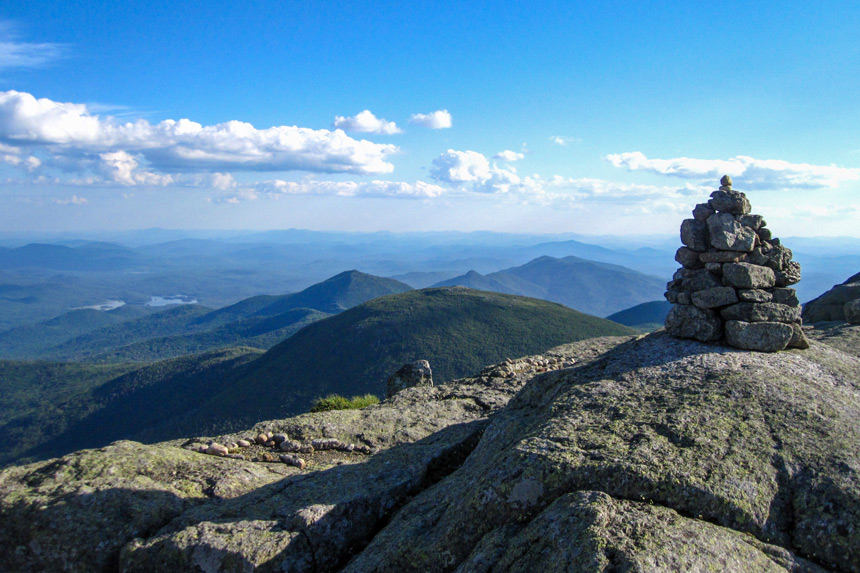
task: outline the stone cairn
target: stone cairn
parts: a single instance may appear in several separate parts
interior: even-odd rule
[[[678,249],[675,258],[682,266],[667,285],[666,299],[673,304],[665,323],[667,331],[675,337],[711,342],[724,342],[739,349],[773,352],[790,347],[807,349],[809,345],[801,327],[801,308],[795,290],[788,286],[799,282],[801,275],[800,265],[792,259],[792,252],[773,236],[760,215],[750,214],[751,206],[744,193],[733,190],[731,177],[722,176],[720,189],[713,192],[709,201],[694,208],[693,218],[682,221],[680,233],[683,246]]]

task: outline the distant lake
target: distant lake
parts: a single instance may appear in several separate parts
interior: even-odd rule
[[[166,297],[156,296],[151,296],[150,301],[145,304],[145,306],[153,307],[157,307],[178,304],[197,304],[199,300],[193,299],[185,295],[180,294]]]

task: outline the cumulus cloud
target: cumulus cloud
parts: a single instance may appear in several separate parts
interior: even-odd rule
[[[458,151],[450,149],[433,160],[430,172],[431,177],[438,181],[476,192],[489,193],[507,193],[512,186],[520,183],[520,179],[516,172],[513,168],[500,168],[494,164],[490,164],[489,160],[481,153],[473,151]]]
[[[559,135],[555,135],[550,137],[550,141],[555,144],[562,146],[566,146],[572,143],[578,143],[582,141],[578,138],[567,136]]]
[[[110,179],[123,185],[130,186],[140,184],[144,185],[163,186],[173,182],[173,177],[169,175],[159,175],[139,168],[139,164],[135,157],[123,150],[113,152],[100,153],[101,169]]]
[[[494,155],[494,159],[502,160],[508,162],[514,162],[522,159],[526,156],[522,153],[517,152],[510,150],[505,150]]]
[[[725,160],[698,159],[684,157],[668,159],[649,159],[639,151],[607,155],[605,159],[617,167],[622,167],[632,171],[639,170],[692,180],[716,182],[724,173],[736,179],[735,184],[739,187],[754,189],[801,189],[834,188],[847,181],[860,181],[860,169],[839,167],[834,165],[823,166],[804,163],[792,163],[782,160],[758,159],[746,156],[738,156]]]
[[[388,121],[382,118],[377,118],[370,110],[365,110],[352,117],[336,116],[332,127],[343,129],[347,131],[363,133],[385,134],[388,135],[402,133],[402,130],[398,128],[395,122]]]
[[[425,114],[417,113],[410,116],[409,123],[432,129],[439,129],[450,128],[452,125],[452,115],[445,109]]]
[[[303,195],[357,197],[381,197],[411,199],[424,199],[437,197],[445,193],[445,189],[437,185],[419,181],[413,183],[398,181],[386,181],[378,180],[361,182],[351,181],[321,181],[311,178],[307,178],[300,181],[275,180],[260,182],[244,187],[226,197],[215,199],[216,202],[233,203],[257,199],[261,197],[275,198],[287,195]]]
[[[279,126],[259,130],[249,123],[233,121],[207,126],[186,119],[162,121],[156,124],[143,120],[121,123],[110,117],[103,118],[90,112],[85,104],[59,102],[16,91],[0,92],[0,144],[24,152],[22,148],[39,149],[71,168],[75,164],[82,167],[92,165],[98,159],[117,162],[117,158],[105,160],[101,155],[122,152],[131,155],[136,162],[146,161],[149,169],[165,173],[208,170],[273,171],[297,170],[328,173],[380,174],[394,171],[387,157],[398,151],[397,147],[349,137],[341,130],[317,130],[292,126]],[[113,172],[123,178],[123,171],[117,165]]]
[[[638,212],[682,212],[691,208],[695,195],[702,193],[702,189],[688,183],[681,187],[632,184],[589,178],[575,178],[556,176],[545,178],[537,174],[523,176],[510,166],[500,167],[478,152],[449,149],[434,160],[430,169],[430,176],[439,183],[459,192],[504,195],[521,202],[547,205],[552,204],[571,206],[582,203],[610,203],[628,206]]]
[[[64,56],[66,49],[65,45],[53,43],[32,43],[20,41],[12,23],[7,21],[0,21],[0,71],[15,68],[35,68],[44,66],[57,60]]]

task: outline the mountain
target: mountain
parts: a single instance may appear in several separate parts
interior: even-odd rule
[[[668,301],[662,300],[643,303],[608,316],[607,319],[645,332],[649,332],[663,327],[668,313],[672,306]]]
[[[451,384],[405,389],[384,403],[361,410],[324,412],[262,422],[240,433],[147,445],[126,441],[0,472],[0,559],[9,570],[120,570],[129,572],[210,570],[355,571],[860,571],[860,482],[860,360],[812,336],[810,349],[761,354],[672,338],[662,332],[641,337],[601,338],[565,345],[536,356],[499,363]],[[278,463],[278,452],[260,445],[240,447],[236,442],[265,432],[295,441],[308,451]],[[229,458],[198,453],[212,443],[236,445]]]
[[[535,299],[456,287],[417,290],[375,299],[334,316],[309,325],[270,350],[252,365],[242,380],[201,407],[213,417],[238,416],[246,409],[245,420],[297,413],[308,410],[313,399],[332,393],[355,395],[368,393],[384,395],[386,379],[405,363],[420,359],[430,361],[434,380],[448,380],[465,374],[484,364],[515,356],[537,352],[564,342],[599,336],[625,334],[633,332],[621,325],[572,310],[558,304]],[[261,386],[269,389],[266,393],[255,392]]]
[[[12,249],[0,248],[0,269],[20,267],[39,267],[60,270],[101,271],[113,271],[125,269],[141,262],[141,256],[133,250],[115,244],[94,242],[86,242],[78,246],[72,247],[54,244],[30,244]]]
[[[275,415],[308,411],[313,399],[331,393],[384,395],[386,378],[406,362],[421,358],[430,360],[436,380],[446,380],[467,372],[486,362],[542,350],[562,341],[633,332],[625,327],[545,301],[458,288],[411,291],[376,299],[334,316],[311,323],[264,354],[250,348],[235,348],[165,360],[141,367],[126,366],[113,377],[86,374],[79,383],[73,370],[65,380],[66,394],[32,399],[26,416],[11,415],[0,428],[0,441],[16,444],[0,462],[9,462],[18,456],[41,457],[66,453],[76,448],[101,446],[118,439],[155,440],[234,427]],[[47,376],[30,373],[39,368],[80,368],[85,373],[99,373],[107,366],[53,365],[44,363],[0,362],[20,379],[43,379]]]
[[[665,288],[665,281],[655,276],[645,274],[617,265],[592,261],[571,256],[558,259],[544,255],[523,265],[484,275],[473,271],[461,276],[440,282],[435,286],[451,286],[455,285],[538,298],[560,303],[579,311],[598,316],[604,316],[638,304],[660,298]]]
[[[200,305],[177,305],[158,312],[128,305],[106,312],[89,309],[77,310],[33,326],[19,327],[0,334],[0,357],[18,359],[42,359],[60,361],[125,361],[144,362],[158,360],[230,346],[250,346],[267,349],[311,322],[374,298],[411,289],[408,285],[392,279],[374,276],[356,271],[346,271],[294,294],[256,296],[217,310]]]

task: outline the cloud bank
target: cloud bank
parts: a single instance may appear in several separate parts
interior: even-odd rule
[[[442,129],[452,127],[452,115],[445,109],[425,114],[417,113],[410,116],[409,123],[432,129]]]
[[[65,169],[83,171],[94,168],[102,174],[111,174],[117,182],[125,184],[148,184],[155,180],[145,175],[136,178],[132,173],[145,163],[147,173],[159,172],[163,175],[197,171],[303,171],[362,175],[391,173],[394,167],[387,158],[399,150],[396,146],[351,138],[341,129],[330,130],[285,126],[258,129],[248,123],[233,121],[207,126],[186,119],[174,120],[170,119],[154,124],[142,119],[124,123],[94,114],[84,104],[59,102],[18,91],[0,92],[0,143],[4,156],[20,157],[40,152]],[[15,161],[3,158],[8,164]]]
[[[622,167],[632,171],[638,170],[692,180],[713,182],[719,179],[725,173],[734,178],[742,178],[742,187],[750,189],[803,189],[836,188],[843,182],[860,180],[860,169],[839,167],[834,165],[824,166],[801,163],[792,163],[783,160],[757,159],[745,156],[738,156],[725,160],[696,159],[684,157],[668,159],[649,159],[639,151],[607,155],[605,159],[617,167]]]
[[[365,110],[352,117],[336,116],[332,127],[343,129],[346,131],[364,133],[384,134],[389,135],[402,133],[402,130],[397,127],[396,123],[381,118],[377,118],[370,110]]]

